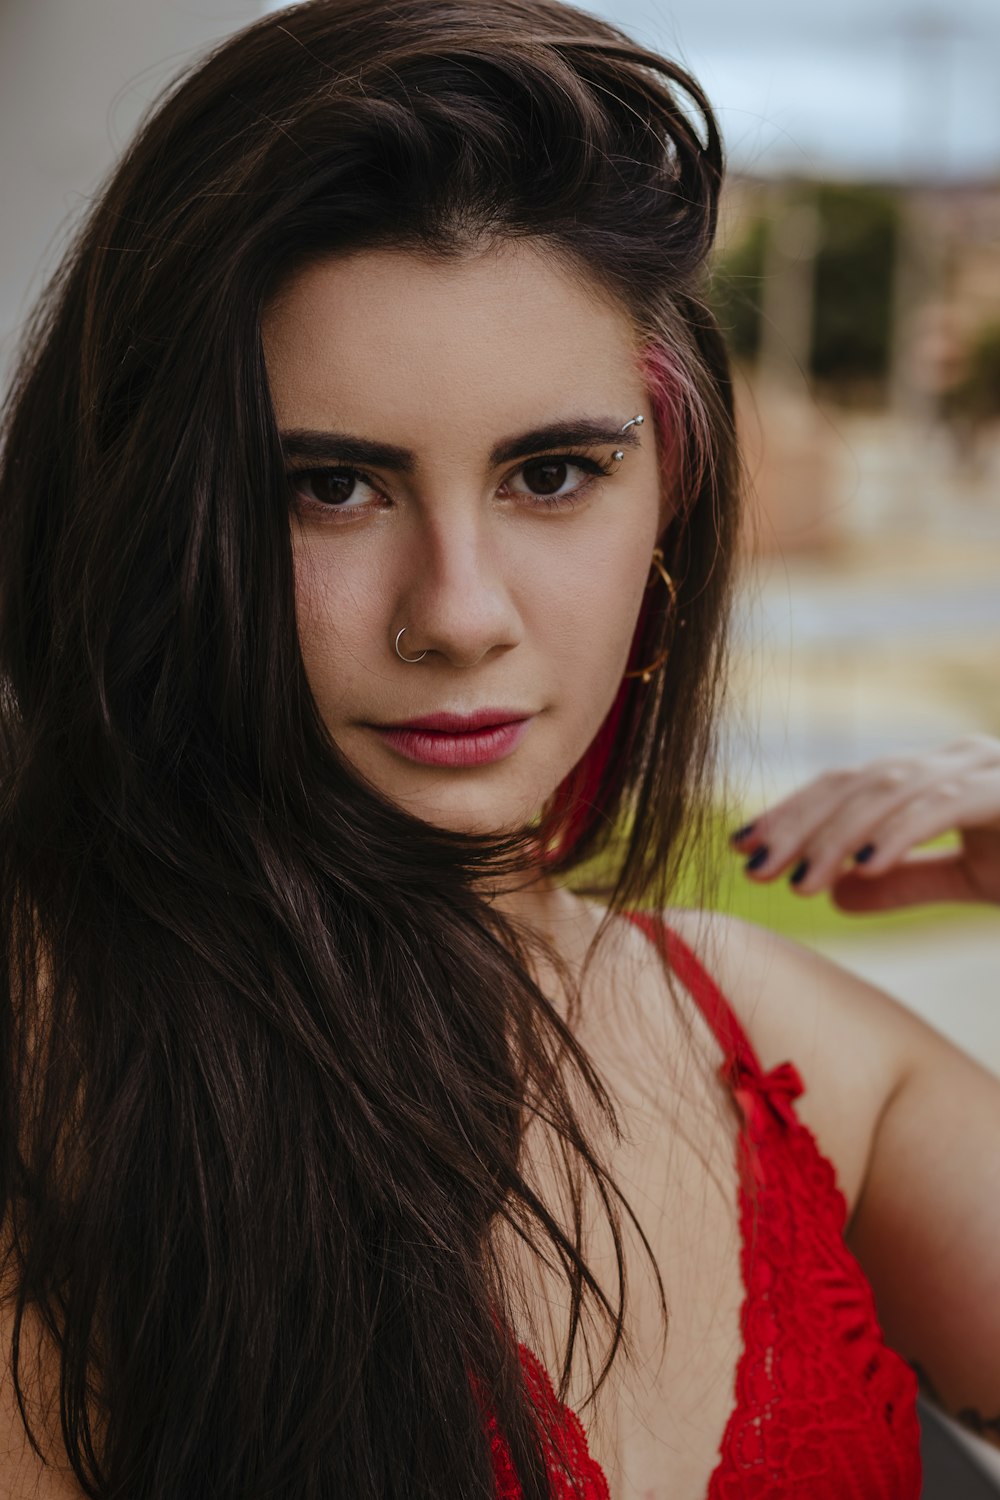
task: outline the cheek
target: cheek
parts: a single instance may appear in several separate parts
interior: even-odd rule
[[[655,543],[643,540],[627,549],[605,549],[577,569],[555,569],[556,584],[548,589],[544,608],[538,615],[538,635],[553,663],[567,708],[590,724],[592,733],[610,705],[627,665],[629,651],[648,575],[647,557]]]
[[[315,552],[308,544],[295,543],[293,551],[296,618],[301,654],[311,684],[313,673],[328,656],[328,637],[329,591],[326,579]]]
[[[634,585],[624,579],[617,588],[609,579],[602,579],[600,586],[579,591],[572,596],[564,615],[560,632],[560,648],[575,660],[603,676],[616,673],[624,664],[638,608],[638,599],[634,597]]]
[[[293,556],[296,618],[300,650],[310,688],[321,707],[332,705],[349,685],[352,669],[376,627],[366,614],[365,592],[357,587],[346,588],[339,569],[330,568],[330,559],[323,545],[306,536],[293,541]]]

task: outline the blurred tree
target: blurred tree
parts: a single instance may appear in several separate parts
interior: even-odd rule
[[[760,341],[760,319],[761,289],[767,233],[767,221],[763,214],[757,213],[748,221],[738,239],[719,253],[714,262],[711,292],[712,305],[732,351],[737,358],[752,362],[757,357]]]
[[[837,386],[875,381],[883,386],[888,373],[891,353],[893,272],[896,256],[899,213],[895,194],[885,189],[866,185],[822,183],[815,190],[821,228],[816,268],[816,297],[811,371],[817,378]]]
[[[818,226],[810,374],[843,396],[858,388],[884,393],[891,358],[893,281],[899,229],[899,206],[893,191],[860,183],[788,183],[783,202],[782,217],[808,202],[816,207]],[[714,264],[711,300],[735,356],[755,361],[761,345],[762,280],[773,219],[755,206],[747,217],[741,235],[719,251]]]

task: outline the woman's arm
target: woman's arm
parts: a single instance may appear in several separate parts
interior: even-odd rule
[[[806,1084],[796,1109],[834,1165],[850,1211],[844,1239],[871,1281],[885,1338],[915,1368],[924,1390],[948,1413],[1000,1448],[1000,1080],[889,994],[797,942],[739,918],[671,908],[666,918],[715,978],[746,1029],[765,1070],[791,1058]]]
[[[873,1285],[885,1337],[915,1366],[923,1388],[945,1411],[1000,1448],[1000,1080],[934,1030],[920,1026],[919,1041],[877,1124],[864,1184],[846,1238]]]
[[[873,1285],[886,1338],[914,1365],[926,1393],[976,1433],[1000,1448],[1000,1079],[888,996],[819,957],[781,938],[773,971],[789,1005],[796,987],[812,979],[823,986],[846,1038],[837,1055],[842,1065],[853,1045],[860,1064],[871,1046],[884,1058],[885,1095],[872,1131],[868,1160],[846,1238]],[[744,852],[768,849],[747,874],[768,881],[791,869],[803,896],[827,890],[840,908],[860,913],[936,901],[960,901],[1000,905],[1000,742],[980,735],[928,755],[903,757],[821,777],[761,814],[734,842]],[[959,846],[943,855],[912,854],[915,846],[952,829],[961,837]],[[998,930],[997,1002],[1000,1006],[1000,934]]]

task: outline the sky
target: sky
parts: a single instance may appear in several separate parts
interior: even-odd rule
[[[695,73],[716,108],[733,166],[766,174],[794,172],[881,178],[956,178],[1000,175],[1000,0],[837,0],[836,6],[816,0],[680,0],[672,5],[659,0],[576,0],[581,7],[618,24],[643,43],[671,54]]]
[[[956,0],[934,7],[905,0],[840,0],[833,6],[792,0],[765,0],[757,6],[736,0],[685,0],[670,6],[655,0],[614,0],[582,7],[616,22],[642,41],[653,43],[680,59],[696,74],[718,111],[733,164],[767,172],[819,170],[872,177],[969,176],[1000,173],[1000,0]]]

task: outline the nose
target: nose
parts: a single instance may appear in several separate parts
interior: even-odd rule
[[[407,627],[400,648],[408,657],[427,651],[426,663],[435,658],[455,667],[466,668],[518,645],[523,633],[522,623],[508,584],[503,549],[490,527],[479,520],[421,529],[419,537],[410,535],[402,565],[405,584],[400,593],[392,635],[403,625]]]

